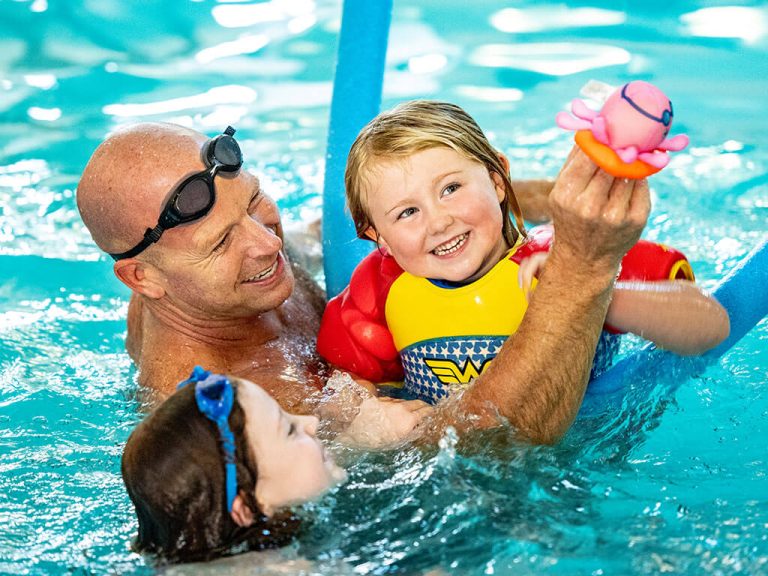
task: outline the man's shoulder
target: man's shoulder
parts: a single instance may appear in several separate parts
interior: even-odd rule
[[[138,383],[142,386],[159,392],[164,395],[169,395],[175,392],[178,383],[189,377],[195,365],[201,365],[211,370],[220,371],[218,359],[213,351],[197,347],[193,348],[178,342],[170,342],[165,346],[151,347],[148,352],[142,354],[141,361],[137,363],[138,371]]]

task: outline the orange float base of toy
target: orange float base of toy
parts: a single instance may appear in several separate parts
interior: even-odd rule
[[[627,164],[609,147],[601,143],[595,139],[591,131],[587,130],[576,131],[575,140],[578,146],[599,166],[605,171],[615,177],[634,179],[640,179],[645,178],[661,170],[660,169],[639,160]]]

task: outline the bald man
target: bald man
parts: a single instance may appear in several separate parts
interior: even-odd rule
[[[109,136],[96,150],[85,169],[76,194],[80,213],[96,244],[115,259],[114,273],[133,292],[129,308],[127,349],[139,370],[139,382],[169,394],[197,363],[215,372],[225,372],[257,381],[288,410],[307,411],[306,399],[323,386],[329,372],[315,352],[315,338],[324,304],[323,294],[302,269],[292,265],[285,252],[280,216],[274,202],[260,186],[258,178],[244,169],[233,129],[212,138],[176,125],[151,123],[131,126]],[[637,241],[651,207],[646,181],[615,180],[595,167],[580,151],[573,151],[551,191],[548,208],[557,233],[547,265],[519,331],[506,342],[494,362],[459,399],[461,410],[477,415],[475,423],[493,425],[503,416],[526,438],[534,442],[554,442],[568,429],[581,403],[595,349],[622,254]]]

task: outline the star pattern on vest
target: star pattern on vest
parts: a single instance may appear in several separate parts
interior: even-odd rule
[[[507,338],[503,336],[489,337],[445,338],[420,342],[400,351],[405,376],[404,389],[408,394],[433,404],[446,397],[454,390],[468,386],[474,378],[482,372],[496,355]],[[620,345],[620,335],[603,332],[598,342],[590,379],[594,379],[612,365]]]

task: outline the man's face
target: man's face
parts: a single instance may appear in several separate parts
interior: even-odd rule
[[[258,178],[243,169],[234,174],[219,173],[215,178],[216,203],[210,212],[200,220],[168,230],[152,249],[157,268],[161,271],[166,295],[174,305],[193,317],[224,321],[228,319],[245,317],[274,309],[285,301],[293,290],[294,280],[290,265],[284,253],[280,216],[274,201],[261,190]],[[192,172],[201,170],[200,149],[187,151],[186,147],[178,153],[188,153],[190,157],[188,171],[178,174],[179,181]]]

